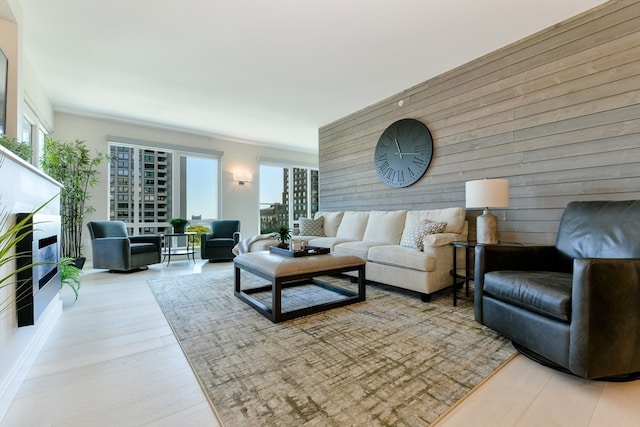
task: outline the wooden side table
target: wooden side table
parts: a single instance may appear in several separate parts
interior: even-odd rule
[[[474,241],[455,241],[450,243],[453,249],[453,267],[450,272],[453,282],[452,286],[453,288],[453,306],[457,306],[457,289],[458,285],[463,284],[465,285],[466,296],[469,297],[469,281],[473,280],[474,269],[471,260],[471,255],[478,243]],[[462,247],[465,251],[465,264],[464,268],[458,268],[457,263],[457,249]],[[463,279],[460,282],[459,279]]]

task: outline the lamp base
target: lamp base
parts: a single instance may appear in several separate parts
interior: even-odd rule
[[[477,217],[477,244],[498,244],[497,233],[497,219],[494,215],[490,213],[488,209],[483,210],[483,214]]]

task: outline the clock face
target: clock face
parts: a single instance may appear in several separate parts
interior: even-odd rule
[[[382,134],[379,139],[375,150],[374,161],[377,174],[384,183],[392,187],[406,187],[414,183],[424,175],[431,161],[433,154],[433,142],[431,134],[426,125],[415,119],[402,119],[390,125]]]

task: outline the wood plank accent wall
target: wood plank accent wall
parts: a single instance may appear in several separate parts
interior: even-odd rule
[[[319,195],[320,211],[426,209],[465,205],[465,181],[486,178],[507,178],[510,183],[510,208],[492,211],[498,218],[500,240],[549,244],[554,242],[560,217],[567,203],[574,200],[615,200],[640,199],[640,0],[609,2],[427,81],[319,129]],[[390,123],[406,117],[419,119],[429,127],[434,139],[434,158],[425,175],[415,185],[402,189],[390,188],[380,181],[374,170],[373,153],[379,136]],[[469,210],[470,236],[475,236],[475,216],[482,212]]]

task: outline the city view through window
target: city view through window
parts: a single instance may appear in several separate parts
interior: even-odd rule
[[[287,225],[291,228],[297,227],[298,218],[305,217],[312,218],[318,208],[318,171],[313,169],[292,167],[284,167],[260,165],[260,229],[262,234],[274,231],[280,226]]]

